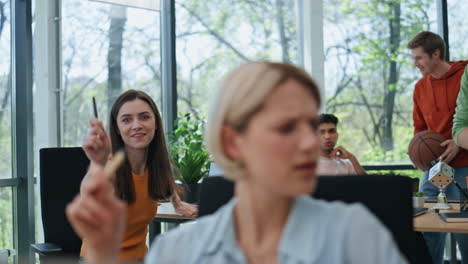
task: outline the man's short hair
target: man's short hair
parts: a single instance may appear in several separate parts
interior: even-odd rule
[[[417,47],[422,47],[423,51],[429,55],[433,55],[436,50],[440,50],[440,58],[441,60],[445,60],[445,52],[446,46],[444,40],[438,35],[432,32],[427,31],[423,31],[418,34],[410,40],[407,46],[407,48],[412,49],[419,48]]]
[[[328,123],[333,123],[336,127],[339,121],[337,117],[335,115],[331,114],[323,113],[325,114],[320,114],[320,119],[319,124]]]

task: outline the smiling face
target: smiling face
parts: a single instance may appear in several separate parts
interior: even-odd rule
[[[132,149],[139,150],[146,149],[153,139],[157,128],[155,120],[155,116],[149,105],[145,102],[139,99],[135,99],[124,103],[119,110],[117,116],[117,121],[118,133],[121,137],[127,149]]]
[[[228,125],[224,127],[225,150],[229,156],[244,166],[244,175],[240,178],[256,186],[276,195],[291,197],[310,193],[315,190],[316,182],[315,172],[319,151],[319,138],[317,133],[318,123],[318,105],[316,100],[306,88],[294,80],[288,80],[273,90],[266,98],[260,110],[252,116],[246,128],[238,132]]]
[[[431,55],[430,55],[424,51],[422,47],[419,47],[412,49],[412,55],[414,62],[414,64],[419,70],[423,76],[433,73],[436,68],[437,65],[442,62],[440,58],[440,52],[441,51],[437,50]]]

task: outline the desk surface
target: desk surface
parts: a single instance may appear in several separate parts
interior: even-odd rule
[[[155,217],[156,219],[160,218],[169,219],[174,219],[191,220],[196,219],[196,216],[184,216],[176,213],[172,203],[168,202],[164,202],[159,204],[157,212],[157,213]]]
[[[429,211],[421,215],[414,217],[414,227],[415,231],[424,232],[440,232],[461,233],[468,233],[468,223],[448,223],[444,221],[433,211]],[[450,210],[440,210],[440,212],[458,212],[459,208],[459,204],[451,204],[454,209]],[[425,208],[430,208],[436,204],[433,203],[425,203]]]

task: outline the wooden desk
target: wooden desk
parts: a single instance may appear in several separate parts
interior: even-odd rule
[[[159,203],[158,209],[156,214],[155,219],[162,219],[171,221],[169,219],[179,220],[183,222],[185,221],[192,220],[196,218],[196,216],[186,216],[180,215],[176,213],[172,203],[168,202],[162,202],[164,203]]]
[[[414,224],[414,230],[421,232],[436,232],[459,233],[468,233],[468,223],[449,223],[444,221],[433,211],[429,210],[429,211],[421,215],[417,216],[413,218]],[[456,256],[455,240],[451,233],[450,236],[450,263],[457,263]],[[440,212],[459,212],[460,204],[458,203],[450,203],[454,209],[448,210],[440,210]],[[436,203],[425,203],[425,207],[430,209]]]
[[[429,211],[421,215],[413,218],[414,224],[414,230],[421,232],[436,232],[459,233],[468,233],[468,223],[448,223],[444,221],[433,211]],[[459,212],[459,204],[451,204],[454,209],[448,210],[440,210],[440,212]],[[436,204],[434,203],[425,203],[425,208],[430,208]]]
[[[182,223],[196,219],[196,216],[186,216],[180,215],[176,213],[172,203],[168,202],[159,203],[157,213],[155,217],[152,221],[149,226],[149,242],[151,243],[155,238],[155,237],[161,233],[161,223],[171,223],[178,224]]]

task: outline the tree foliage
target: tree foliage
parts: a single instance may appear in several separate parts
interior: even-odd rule
[[[6,0],[0,0],[0,151],[3,153],[0,156],[0,179],[5,178],[10,178],[12,174],[11,165],[11,141],[11,89],[11,57],[10,36],[11,16],[10,1]],[[13,222],[12,191],[11,187],[0,187],[0,249],[13,249]]]
[[[64,17],[62,22],[63,46],[63,115],[64,146],[80,146],[89,128],[88,121],[92,116],[91,99],[95,95],[100,119],[107,124],[110,108],[117,96],[123,91],[129,89],[143,90],[152,96],[159,105],[161,87],[159,43],[159,14],[156,12],[92,2],[85,2],[77,0],[68,0],[63,2],[63,9]],[[81,14],[87,14],[85,20]]]
[[[342,120],[341,130],[342,140],[365,161],[383,162],[388,161],[399,162],[409,160],[406,156],[406,147],[412,134],[412,93],[414,81],[420,78],[413,66],[412,60],[406,47],[406,43],[421,30],[430,30],[433,19],[428,19],[432,1],[367,0],[349,1],[326,0],[325,9],[325,27],[334,33],[326,36],[326,87],[327,111],[337,114]]]
[[[179,111],[192,113],[194,117],[199,120],[204,118],[208,110],[208,104],[220,79],[225,73],[241,63],[253,60],[272,60],[298,63],[298,56],[297,33],[295,9],[293,0],[263,0],[259,1],[245,0],[215,0],[211,1],[191,0],[176,0],[178,79],[178,103]]]

